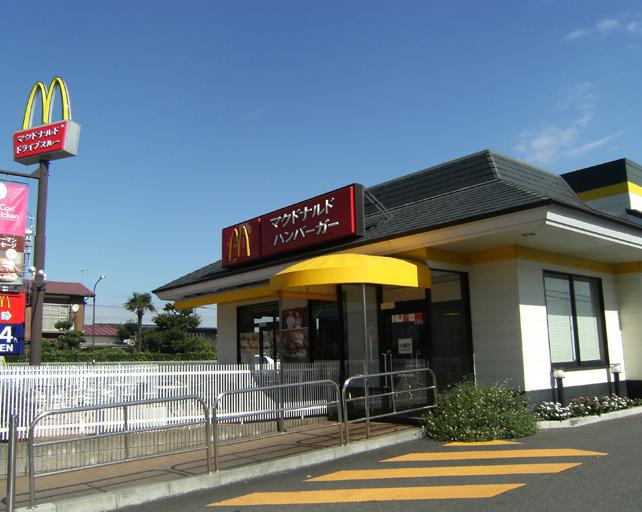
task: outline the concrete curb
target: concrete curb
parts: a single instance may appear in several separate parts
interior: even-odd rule
[[[541,430],[561,428],[571,428],[621,418],[642,414],[642,407],[636,407],[634,408],[621,410],[608,413],[598,416],[592,416],[573,418],[561,421],[538,421],[538,429]]]
[[[17,508],[15,512],[101,512],[115,510],[128,506],[137,505],[164,498],[252,479],[267,475],[305,467],[392,445],[414,440],[422,437],[421,429],[417,428],[355,442],[345,446],[326,448],[262,463],[244,466],[206,475],[202,475],[137,486],[104,493],[99,493],[37,505],[32,509],[25,507]]]

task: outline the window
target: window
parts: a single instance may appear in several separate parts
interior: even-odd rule
[[[71,305],[67,304],[43,304],[43,330],[48,331],[56,331],[55,324],[60,321],[67,321],[71,319]]]
[[[599,279],[562,274],[544,273],[544,279],[551,360],[554,366],[594,366],[606,363],[606,353],[603,310],[601,298],[601,284]]]
[[[273,364],[277,358],[277,340],[279,329],[279,320],[278,303],[268,303],[249,306],[244,306],[237,309],[238,319],[238,361],[242,364],[262,363]]]

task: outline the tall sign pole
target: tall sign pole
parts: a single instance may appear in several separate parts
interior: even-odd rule
[[[49,164],[49,160],[41,160],[37,172],[39,182],[37,204],[37,214],[33,266],[37,269],[33,278],[31,299],[32,311],[31,338],[30,365],[41,365],[42,353],[43,307],[46,288],[45,260],[46,238],[46,220]]]
[[[32,308],[30,364],[35,365],[41,364],[44,298],[46,286],[45,262],[47,197],[50,160],[73,156],[77,154],[80,126],[72,120],[70,99],[67,87],[63,79],[55,76],[48,88],[40,81],[33,86],[27,104],[23,120],[22,130],[13,134],[14,160],[25,165],[39,163],[39,170],[29,176],[39,180],[36,229],[33,264],[35,271],[32,282],[31,304]],[[51,121],[56,89],[60,92],[62,120],[55,122]],[[42,102],[42,124],[32,128],[35,101],[40,94]]]

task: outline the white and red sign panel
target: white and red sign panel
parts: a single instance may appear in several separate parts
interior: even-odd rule
[[[236,225],[224,228],[222,234],[222,263],[224,267],[236,265],[339,240],[362,235],[364,231],[363,185],[353,184],[348,186],[320,195]]]
[[[0,294],[0,324],[23,324],[25,321],[26,294],[22,292],[23,293],[9,294]]]
[[[44,160],[53,160],[77,155],[80,126],[71,120],[66,120],[15,132],[13,136],[14,160],[25,165],[29,165]]]

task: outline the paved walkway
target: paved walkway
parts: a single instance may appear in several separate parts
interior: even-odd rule
[[[38,477],[36,481],[36,504],[64,500],[99,493],[107,493],[112,491],[207,474],[207,466],[204,449],[195,451],[115,464],[107,466],[83,469],[53,475]],[[293,429],[285,433],[256,437],[242,441],[222,445],[219,450],[220,465],[222,470],[271,461],[289,456],[303,454],[324,448],[340,446],[340,437],[337,425],[323,425],[314,429],[309,426]],[[416,427],[389,423],[371,423],[371,437],[416,429]],[[25,507],[28,503],[28,479],[23,476],[17,479],[16,494],[16,507]],[[350,436],[351,442],[362,440],[366,437],[365,425],[351,425]],[[0,494],[3,498],[6,490],[6,480],[0,480]]]

